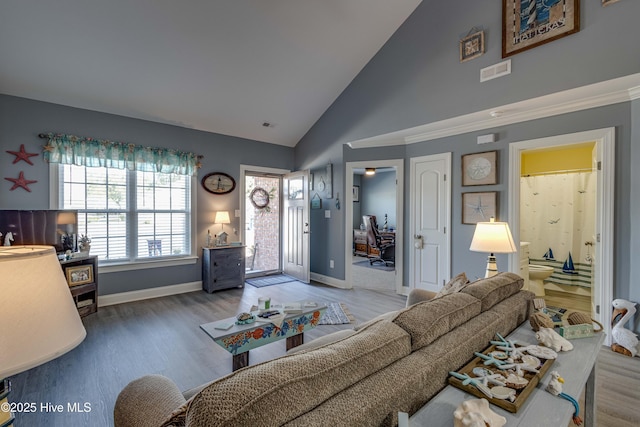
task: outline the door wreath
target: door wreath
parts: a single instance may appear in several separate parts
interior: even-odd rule
[[[260,187],[256,187],[249,193],[249,198],[252,204],[256,209],[260,210],[264,209],[268,207],[270,201],[270,197],[267,191]]]

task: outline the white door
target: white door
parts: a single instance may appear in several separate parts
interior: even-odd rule
[[[284,226],[283,235],[283,268],[284,273],[308,284],[310,275],[309,256],[309,193],[308,189],[309,177],[309,170],[283,175],[283,191],[284,209],[283,222]]]
[[[451,190],[450,185],[451,153],[414,158],[411,159],[411,235],[413,239],[411,262],[412,282],[412,287],[434,291],[438,291],[450,277],[450,198]]]

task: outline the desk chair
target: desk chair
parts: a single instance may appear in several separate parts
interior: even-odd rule
[[[369,246],[379,251],[379,255],[369,255],[369,261],[371,266],[375,262],[383,262],[386,266],[395,264],[395,238],[390,236],[383,236],[378,232],[376,217],[373,215],[363,215],[363,222],[366,228],[367,242]]]

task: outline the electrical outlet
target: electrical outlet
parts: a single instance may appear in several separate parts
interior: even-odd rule
[[[332,258],[329,263],[329,266],[332,270],[334,267],[334,261]]]
[[[325,218],[331,218],[331,211],[329,210],[325,210]]]

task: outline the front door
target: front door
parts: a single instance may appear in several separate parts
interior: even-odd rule
[[[438,291],[450,277],[450,205],[451,196],[450,180],[451,156],[449,152],[437,155],[427,156],[411,159],[411,233],[413,240],[411,261],[412,287],[434,291]]]
[[[283,267],[284,273],[308,284],[310,276],[309,255],[309,193],[308,189],[309,177],[309,171],[299,171],[284,175],[283,182],[284,213],[283,218],[284,227],[283,240]]]

